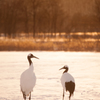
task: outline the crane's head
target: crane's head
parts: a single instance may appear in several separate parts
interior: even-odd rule
[[[39,59],[39,58],[30,53],[28,56],[28,58],[34,58]]]
[[[64,69],[65,69],[66,73],[67,72],[69,68],[66,64],[65,66],[59,69],[59,70]]]

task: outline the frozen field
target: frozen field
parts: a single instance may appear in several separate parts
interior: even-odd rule
[[[62,87],[60,82],[60,78],[63,72],[63,70],[61,71],[59,71],[60,68],[67,64],[69,67],[69,73],[70,73],[74,76],[76,84],[76,87],[74,95],[71,100],[100,100],[100,53],[90,52],[41,52],[39,51],[35,52],[31,51],[34,55],[40,58],[39,60],[37,59],[32,59],[34,66],[34,71],[36,75],[37,79],[36,85],[33,92],[32,93],[32,100],[62,100],[62,91],[63,93]],[[20,90],[20,76],[23,71],[28,68],[28,66],[27,55],[31,52],[0,52],[0,100],[23,100],[22,94]],[[65,100],[68,100],[68,93],[66,93]]]

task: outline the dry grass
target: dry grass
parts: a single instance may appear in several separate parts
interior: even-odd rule
[[[58,41],[45,41],[47,42],[43,41],[39,41],[37,42],[30,38],[31,39],[27,39],[25,38],[23,39],[6,39],[5,42],[2,38],[0,41],[0,51],[28,51],[32,50],[36,51],[34,50],[43,51],[100,51],[100,43],[98,42],[90,41],[92,42],[80,42],[79,40],[75,41],[67,42],[69,41],[62,41],[64,42],[60,41],[56,42]]]

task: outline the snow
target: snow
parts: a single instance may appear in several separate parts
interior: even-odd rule
[[[64,70],[58,70],[61,68],[65,65],[67,65],[69,66],[69,70],[68,72],[74,77],[76,85],[74,96],[70,99],[73,100],[100,100],[100,53],[92,52],[49,52],[43,51],[45,52],[37,51],[31,51],[29,52],[0,52],[0,100],[23,100],[23,98],[22,94],[20,90],[20,76],[22,72],[28,68],[29,64],[28,65],[27,55],[30,53],[39,57],[39,60],[35,59],[32,59],[34,66],[34,71],[37,78],[37,80],[36,84],[32,93],[32,100],[62,100],[63,89],[61,84],[60,79]],[[66,93],[65,100],[67,100],[69,95],[70,94]]]

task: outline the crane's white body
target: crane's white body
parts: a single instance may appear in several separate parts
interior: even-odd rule
[[[65,86],[65,82],[70,82],[71,81],[75,83],[75,81],[73,77],[72,78],[72,74],[71,76],[67,71],[65,74],[64,72],[62,76],[61,77],[61,83],[63,87],[64,90],[66,90]]]
[[[24,71],[21,75],[20,81],[21,91],[23,91],[27,97],[33,90],[34,85],[35,87],[36,81],[36,77],[34,72],[33,71],[34,69],[33,64],[32,62],[28,69]]]

